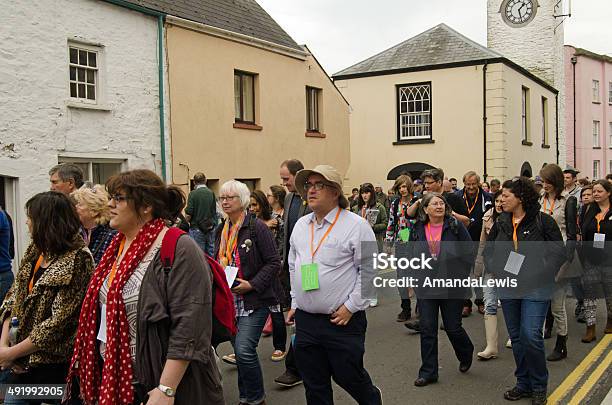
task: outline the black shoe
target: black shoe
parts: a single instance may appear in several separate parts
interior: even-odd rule
[[[285,373],[274,380],[278,385],[285,387],[292,387],[298,385],[302,383],[302,379],[300,377],[296,376],[288,371],[285,371]]]
[[[543,392],[533,392],[532,401],[532,405],[543,405],[547,404],[547,395],[546,391],[541,391]]]
[[[584,311],[584,307],[582,303],[578,302],[577,303],[575,309],[575,317],[579,317],[580,313],[583,313]]]
[[[406,328],[418,333],[420,332],[420,323],[417,319],[416,321],[408,322],[407,321],[404,325]]]
[[[510,390],[506,391],[504,394],[504,399],[511,401],[515,401],[519,400],[523,398],[531,398],[533,394],[532,392],[525,391],[519,390],[516,386]]]
[[[557,335],[557,338],[554,350],[547,358],[548,361],[558,361],[563,359],[567,357],[567,336]]]
[[[406,322],[411,319],[411,315],[410,311],[402,310],[403,311],[399,313],[396,320],[398,321],[396,322]]]
[[[470,357],[470,360],[465,362],[460,362],[459,369],[460,372],[462,373],[466,373],[471,367],[472,363],[472,359]]]
[[[428,379],[420,377],[414,381],[414,385],[418,387],[423,387],[427,385],[433,383],[435,383],[439,380],[436,378],[432,379]]]

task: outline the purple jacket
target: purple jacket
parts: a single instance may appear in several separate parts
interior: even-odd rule
[[[278,281],[278,275],[281,269],[281,262],[273,235],[265,223],[258,219],[253,219],[252,229],[248,228],[251,216],[247,216],[238,234],[238,243],[237,247],[240,258],[240,267],[244,277],[251,284],[254,289],[243,296],[245,310],[252,310],[278,304],[279,300],[275,292],[279,290],[277,285]],[[215,243],[214,258],[218,256],[221,233],[224,223],[220,223],[215,232]],[[248,239],[251,243],[245,243]]]

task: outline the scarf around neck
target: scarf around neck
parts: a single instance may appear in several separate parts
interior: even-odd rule
[[[73,355],[67,381],[70,386],[73,376],[80,380],[80,396],[86,405],[128,405],[134,401],[132,384],[133,376],[128,320],[122,294],[123,288],[155,241],[165,225],[162,219],[154,219],[143,226],[125,253],[124,257],[118,265],[115,276],[108,290],[106,314],[107,339],[103,365],[100,371],[97,340],[99,295],[100,289],[106,280],[117,258],[119,247],[126,236],[120,233],[114,237],[96,269],[89,284],[82,307]]]
[[[230,222],[229,218],[226,220],[222,230],[219,247],[218,257],[219,261],[223,268],[227,267],[232,261],[232,255],[237,245],[239,231],[243,224],[247,214],[244,211],[237,222],[230,227]]]

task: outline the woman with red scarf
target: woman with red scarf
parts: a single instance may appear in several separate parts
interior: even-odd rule
[[[219,372],[211,346],[212,310],[211,273],[203,253],[191,238],[181,236],[176,243],[174,264],[168,272],[161,263],[159,251],[167,229],[167,222],[175,219],[185,205],[185,197],[181,190],[173,186],[166,186],[156,174],[148,170],[133,170],[116,175],[109,179],[106,186],[110,196],[109,206],[111,210],[110,226],[118,231],[95,271],[88,288],[82,308],[68,381],[77,380],[80,386],[80,397],[85,404],[118,405],[224,404]]]

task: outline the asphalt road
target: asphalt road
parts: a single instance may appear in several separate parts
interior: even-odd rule
[[[413,385],[420,365],[420,354],[419,335],[410,333],[401,323],[395,321],[400,308],[397,290],[386,289],[379,292],[379,306],[367,311],[368,323],[366,346],[365,365],[375,384],[382,389],[384,404],[476,404],[509,404],[503,397],[503,392],[514,386],[514,362],[511,350],[504,347],[507,336],[505,325],[500,316],[500,353],[497,359],[484,362],[475,360],[469,372],[465,374],[458,372],[458,363],[448,339],[443,331],[439,331],[439,382],[419,389]],[[575,301],[568,299],[567,306],[569,321],[568,358],[559,362],[549,363],[549,394],[553,391],[595,345],[602,335],[605,322],[605,313],[600,308],[598,316],[598,340],[590,344],[581,343],[580,339],[584,332],[584,325],[576,322],[574,316]],[[303,385],[288,389],[276,385],[272,380],[284,372],[284,363],[275,363],[268,359],[273,350],[271,337],[261,338],[258,350],[263,369],[268,405],[306,404]],[[485,345],[483,316],[475,312],[469,317],[464,319],[464,326],[476,348],[475,352],[482,350]],[[237,373],[235,366],[221,363],[220,367],[224,378],[224,391],[227,404],[238,404]],[[334,385],[334,399],[336,404],[355,404],[354,400],[338,386]],[[554,348],[555,336],[545,341],[547,354]],[[232,351],[230,344],[222,344],[218,354],[223,355]],[[516,403],[530,403],[527,399]]]

